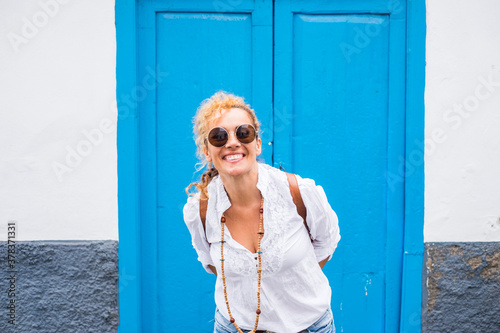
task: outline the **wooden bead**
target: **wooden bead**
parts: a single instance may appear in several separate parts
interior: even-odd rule
[[[235,321],[235,319],[231,317],[230,320],[231,323],[234,323]]]
[[[261,314],[261,310],[259,309],[257,309],[256,312],[256,314],[260,315]]]
[[[226,220],[224,216],[222,218],[221,216],[221,221],[222,223],[226,222]]]

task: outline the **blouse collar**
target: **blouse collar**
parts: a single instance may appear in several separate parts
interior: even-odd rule
[[[208,207],[213,209],[214,207],[217,215],[217,221],[212,221],[218,225],[222,214],[232,205],[229,199],[223,183],[219,175],[214,177],[207,188],[209,196],[209,200]],[[256,186],[261,192],[263,197],[266,197],[268,180],[269,174],[268,166],[262,163],[258,163],[258,180]]]

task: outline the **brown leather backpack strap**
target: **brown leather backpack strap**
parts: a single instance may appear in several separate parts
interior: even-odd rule
[[[205,231],[206,234],[206,226],[205,228],[206,222],[205,224],[206,218],[207,208],[208,200],[207,196],[202,192],[200,194],[200,202],[199,206],[200,216],[204,231]]]
[[[306,222],[307,211],[300,193],[300,190],[297,181],[296,176],[293,174],[286,172],[287,178],[288,178],[289,186],[293,201],[297,209],[298,214],[303,218],[303,222],[309,234],[311,241],[313,241],[312,237],[311,236],[309,228]]]

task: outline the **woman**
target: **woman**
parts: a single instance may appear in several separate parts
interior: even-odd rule
[[[194,184],[199,192],[189,197],[184,209],[184,220],[191,234],[193,245],[204,268],[217,276],[215,291],[216,310],[214,332],[275,332],[280,333],[313,332],[330,333],[335,331],[330,305],[331,291],[328,281],[322,270],[323,265],[330,260],[340,238],[337,216],[330,206],[323,190],[310,179],[292,178],[282,171],[257,161],[262,145],[259,133],[259,123],[253,110],[239,97],[219,91],[201,104],[194,119],[195,138],[202,167],[206,165],[208,170],[202,175],[200,183],[191,183],[186,192]],[[292,195],[294,188],[289,179],[296,179],[300,195]],[[307,212],[305,223],[297,210],[302,205]]]

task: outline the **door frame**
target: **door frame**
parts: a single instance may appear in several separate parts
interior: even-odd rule
[[[139,122],[137,106],[123,101],[123,96],[133,95],[141,85],[137,76],[138,60],[137,56],[138,48],[136,26],[138,0],[118,0],[115,5],[115,15],[117,54],[116,63],[117,97],[117,151],[119,239],[119,312],[120,324],[117,332],[142,332],[141,275],[143,274],[141,258],[142,245],[141,241],[140,182]],[[425,0],[407,0],[406,41],[406,101],[404,175],[386,175],[393,180],[400,177],[404,183],[405,204],[404,209],[405,214],[400,323],[400,333],[412,333],[421,332],[422,286],[424,242],[423,234],[424,222],[424,142],[425,110],[424,106],[425,70],[426,15]]]

